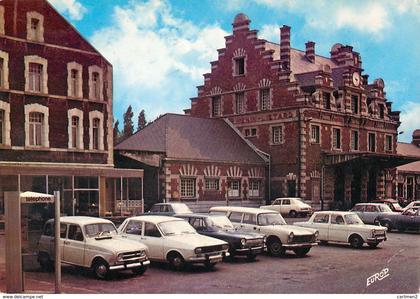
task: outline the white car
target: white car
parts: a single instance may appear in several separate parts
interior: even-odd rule
[[[263,233],[266,237],[266,244],[268,252],[274,256],[283,256],[286,250],[293,250],[297,256],[305,256],[310,250],[312,246],[318,245],[317,240],[318,232],[314,229],[309,229],[287,224],[280,213],[274,211],[255,208],[225,206],[220,207],[214,207],[210,208],[210,214],[225,214],[239,231]]]
[[[316,229],[319,231],[319,240],[325,244],[329,242],[339,242],[350,243],[351,246],[355,248],[361,248],[365,242],[372,248],[375,248],[381,242],[385,241],[387,228],[385,227],[370,225],[365,225],[356,213],[352,212],[330,211],[323,211],[319,212],[315,212],[307,222],[295,222],[294,224],[302,227]]]
[[[420,201],[416,200],[418,201],[413,201],[409,203],[406,207],[404,207],[402,212],[404,212],[412,208],[419,208],[420,206]]]
[[[202,263],[209,269],[213,268],[216,263],[222,261],[223,257],[229,256],[229,247],[228,243],[214,238],[201,235],[186,221],[179,218],[164,216],[145,215],[127,218],[119,228],[119,232],[123,237],[143,243],[147,245],[149,249],[149,257],[152,261],[169,262],[172,268],[178,270],[183,269],[186,264]]]
[[[130,269],[136,274],[142,275],[146,270],[150,262],[147,256],[147,247],[140,243],[124,239],[119,235],[115,226],[111,221],[94,217],[74,216],[60,217],[60,223],[61,235],[60,239],[61,253],[61,261],[67,264],[79,266],[92,269],[98,279],[105,279],[108,275],[110,271]],[[52,219],[46,222],[44,229],[38,244],[38,261],[42,268],[51,269],[55,258],[54,249],[54,220]]]
[[[278,198],[273,201],[270,205],[261,206],[260,208],[265,209],[276,211],[284,215],[288,215],[291,217],[295,217],[299,215],[306,216],[312,214],[312,210],[311,206],[303,202],[302,198],[290,197],[288,198]]]

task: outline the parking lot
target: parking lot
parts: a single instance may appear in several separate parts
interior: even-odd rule
[[[420,246],[420,233],[389,233],[387,241],[376,249],[365,248],[357,250],[345,245],[332,244],[313,248],[306,258],[297,258],[292,252],[281,258],[274,258],[265,254],[258,257],[254,263],[239,259],[218,264],[214,270],[209,272],[204,267],[196,266],[181,272],[170,271],[166,264],[153,264],[143,276],[135,276],[128,272],[115,273],[112,278],[106,281],[96,280],[91,272],[68,266],[63,266],[62,274],[63,292],[68,293],[418,293],[420,289],[420,259],[418,253]],[[54,274],[41,271],[33,260],[31,270],[25,273],[25,292],[48,293],[54,290]],[[387,268],[390,275],[367,286],[367,278]],[[0,291],[5,291],[4,266],[0,266]],[[287,223],[303,220],[288,218]]]

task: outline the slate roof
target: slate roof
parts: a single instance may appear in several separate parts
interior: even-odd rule
[[[177,114],[166,114],[114,147],[117,150],[165,153],[167,158],[183,160],[215,161],[224,162],[232,162],[261,164],[265,163],[261,157],[254,150],[231,126],[222,119],[215,119],[201,118]]]
[[[412,143],[404,143],[401,142],[397,143],[397,154],[419,157],[420,159],[420,147]],[[399,166],[397,169],[400,172],[415,172],[420,173],[420,161],[415,161],[417,162],[414,162]]]

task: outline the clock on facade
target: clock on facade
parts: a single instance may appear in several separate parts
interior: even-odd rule
[[[354,72],[352,76],[352,79],[353,83],[355,86],[359,86],[360,82],[360,77],[359,73],[355,72]]]

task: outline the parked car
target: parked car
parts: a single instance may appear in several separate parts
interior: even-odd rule
[[[171,202],[169,203],[160,203],[154,204],[147,214],[154,215],[159,215],[172,216],[176,214],[184,214],[193,213],[185,203],[177,203]]]
[[[381,216],[388,216],[394,214],[398,214],[400,213],[393,212],[388,206],[388,205],[381,203],[357,203],[351,210],[352,212],[356,212],[357,214],[365,224],[378,224],[378,217]]]
[[[398,201],[394,199],[377,199],[379,200],[374,200],[373,203],[383,203],[387,205],[393,212],[397,212],[400,213],[404,210],[403,209],[400,205]]]
[[[378,216],[378,220],[380,224],[388,228],[389,231],[393,229],[397,229],[398,231],[402,232],[406,230],[411,230],[409,229],[420,231],[420,207],[416,208],[413,208],[406,210],[400,214],[384,215]]]
[[[321,243],[338,242],[350,243],[351,246],[355,248],[361,248],[365,242],[372,248],[375,248],[381,242],[386,241],[386,228],[377,226],[364,224],[357,214],[353,212],[329,211],[324,211],[320,212],[315,212],[307,222],[295,222],[294,225],[319,230],[319,239]]]
[[[301,198],[290,197],[288,198],[278,198],[273,201],[270,205],[261,206],[260,208],[265,209],[276,211],[284,215],[288,215],[291,217],[295,217],[299,215],[306,216],[312,214],[312,210],[311,206],[303,202]]]
[[[420,206],[420,201],[413,201],[409,203],[403,210],[403,212],[409,209],[414,208],[419,208]]]
[[[213,238],[198,234],[194,228],[185,220],[178,218],[166,216],[161,216],[145,215],[141,216],[127,218],[119,228],[119,232],[123,237],[143,243],[147,245],[149,249],[149,257],[151,261],[168,262],[172,268],[179,270],[183,269],[186,264],[194,264],[199,263],[203,264],[209,269],[213,268],[215,264],[221,261],[224,256],[229,256],[229,246],[226,242]]]
[[[242,207],[224,206],[222,207],[214,207],[210,208],[210,214],[225,214],[239,231],[263,233],[266,237],[266,243],[268,252],[274,256],[283,256],[286,250],[293,250],[297,256],[304,256],[310,251],[311,247],[317,245],[317,241],[318,231],[287,224],[280,213],[270,210]]]
[[[216,238],[225,241],[229,244],[229,252],[232,257],[245,255],[250,260],[254,260],[257,254],[263,252],[264,248],[264,235],[262,234],[251,232],[241,232],[236,230],[230,220],[226,216],[222,215],[196,214],[186,214],[177,216],[178,217],[187,220],[196,230],[200,234]]]
[[[105,279],[111,271],[131,269],[133,273],[141,275],[146,271],[150,262],[147,255],[147,248],[144,244],[124,239],[118,236],[116,227],[111,221],[95,217],[77,216],[69,216],[60,218],[60,226],[61,232],[60,243],[62,255],[61,261],[64,263],[92,269],[98,279]],[[52,267],[55,258],[54,251],[54,220],[52,219],[45,224],[39,243],[38,254],[38,261],[42,267],[48,269]]]

